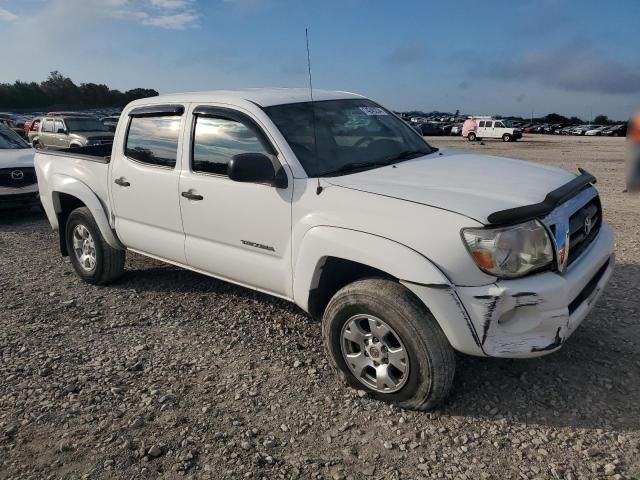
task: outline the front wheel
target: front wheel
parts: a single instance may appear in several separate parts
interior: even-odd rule
[[[86,282],[97,285],[102,285],[110,282],[120,277],[124,273],[125,251],[116,249],[110,246],[104,239],[89,209],[85,207],[80,207],[71,212],[66,223],[65,236],[67,249],[73,267],[77,274]]]
[[[502,137],[502,140],[505,142],[510,142],[512,138],[510,134],[505,133]]]
[[[402,408],[424,410],[435,408],[445,399],[451,387],[455,370],[455,353],[433,316],[411,292],[395,281],[384,279],[365,279],[346,286],[332,298],[323,315],[323,335],[331,362],[345,382],[353,387],[366,391],[377,399],[392,403]]]

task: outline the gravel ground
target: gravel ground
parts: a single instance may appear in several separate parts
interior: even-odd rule
[[[94,287],[79,282],[68,261],[58,255],[55,238],[42,214],[0,214],[0,478],[259,478],[396,479],[441,478],[462,479],[507,478],[515,479],[640,478],[640,301],[640,198],[623,193],[623,139],[538,136],[511,144],[495,141],[473,144],[457,138],[433,138],[434,145],[537,160],[571,169],[581,166],[598,176],[607,218],[617,231],[617,269],[612,283],[593,312],[560,352],[537,359],[516,361],[460,357],[454,392],[440,411],[425,413],[398,410],[338,384],[325,359],[319,326],[292,304],[132,254],[128,256],[126,277],[110,287]]]

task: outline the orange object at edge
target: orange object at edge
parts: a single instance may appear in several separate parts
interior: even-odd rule
[[[637,143],[640,143],[640,113],[636,113],[629,123],[628,134],[627,136],[630,141]]]

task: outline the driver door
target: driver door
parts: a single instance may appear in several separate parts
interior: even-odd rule
[[[279,296],[291,297],[291,216],[293,184],[289,171],[285,168],[288,178],[287,186],[283,188],[265,184],[236,182],[227,177],[227,165],[234,155],[242,153],[263,153],[269,156],[278,168],[285,164],[278,157],[278,153],[262,126],[249,112],[223,106],[206,105],[191,109],[190,128],[185,128],[184,144],[189,146],[183,150],[184,163],[180,179],[180,207],[185,238],[185,251],[188,264],[193,268],[233,282],[251,286]]]

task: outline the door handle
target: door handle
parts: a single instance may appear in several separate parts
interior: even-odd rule
[[[124,187],[129,187],[130,185],[130,183],[123,178],[125,177],[116,178],[114,182],[118,185]]]
[[[198,201],[203,200],[204,197],[201,195],[195,194],[190,191],[186,191],[181,193],[182,197],[192,200]]]

